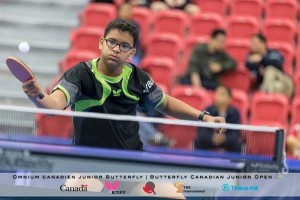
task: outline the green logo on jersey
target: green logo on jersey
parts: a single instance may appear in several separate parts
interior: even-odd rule
[[[117,89],[119,90],[112,90],[113,94],[113,96],[120,96],[120,95],[122,91],[122,89]]]

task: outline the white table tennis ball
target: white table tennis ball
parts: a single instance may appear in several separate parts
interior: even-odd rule
[[[19,51],[23,53],[25,53],[29,52],[30,48],[30,46],[28,42],[21,42],[18,47]]]

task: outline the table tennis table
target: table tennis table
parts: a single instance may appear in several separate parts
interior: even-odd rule
[[[124,173],[129,172],[139,172],[143,173],[154,172],[160,173],[169,172],[218,172],[241,172],[245,163],[233,162],[228,159],[224,159],[201,157],[184,155],[180,155],[160,153],[155,153],[143,151],[133,151],[106,149],[73,146],[69,146],[49,144],[31,143],[26,142],[6,141],[1,140],[0,143],[0,169],[3,171],[9,171],[28,170],[32,172],[86,172],[84,173],[100,172],[111,173],[120,172]]]
[[[217,153],[206,151],[188,151],[154,147],[146,148],[146,151],[133,151],[74,146],[70,145],[72,140],[52,137],[17,134],[0,134],[0,168],[2,171],[13,170],[30,170],[23,166],[11,165],[21,158],[24,162],[29,161],[35,163],[35,168],[30,169],[39,172],[131,172],[214,172],[242,172],[245,167],[245,159],[235,159],[240,157],[229,153]],[[300,171],[300,163],[296,160],[292,160],[287,162],[290,164],[290,170],[295,172]],[[246,159],[257,159],[260,157],[247,155]],[[38,166],[37,163],[38,161],[41,161]]]

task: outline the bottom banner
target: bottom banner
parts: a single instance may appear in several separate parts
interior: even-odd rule
[[[66,196],[75,197],[83,196],[100,197],[132,197],[136,196],[141,197],[160,197],[182,199],[189,197],[262,197],[300,197],[300,186],[298,182],[300,175],[295,173],[291,174],[261,173],[256,174],[252,173],[161,173],[82,173],[78,174],[62,173],[0,173],[0,192],[1,196],[12,197],[35,197],[39,196],[48,197]]]

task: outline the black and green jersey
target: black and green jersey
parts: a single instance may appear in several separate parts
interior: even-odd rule
[[[94,59],[89,62],[82,62],[76,65],[64,73],[54,90],[59,89],[65,94],[68,105],[75,111],[80,111],[115,114],[136,115],[137,104],[143,107],[158,107],[164,100],[165,96],[162,91],[144,71],[128,63],[124,65],[122,73],[117,77],[108,77],[98,72],[97,67],[97,63],[100,59]],[[137,150],[143,149],[143,145],[138,134],[139,128],[138,122],[95,119],[89,118],[73,117],[74,133],[73,144],[78,145],[114,148]]]

